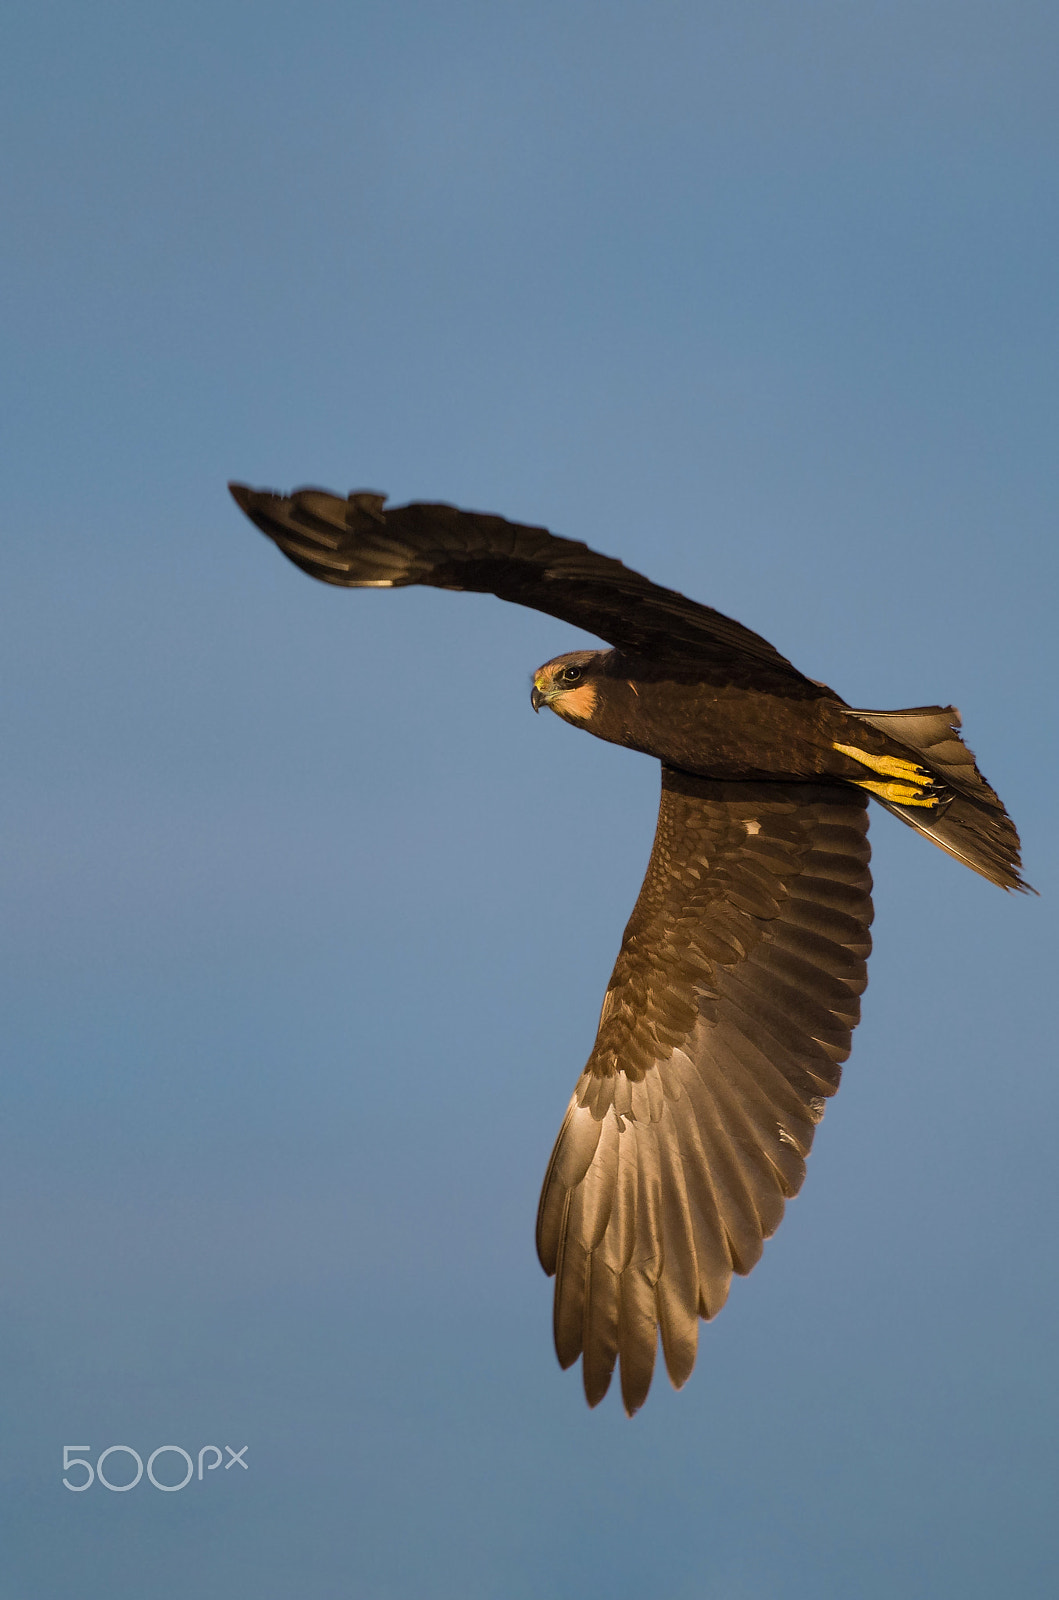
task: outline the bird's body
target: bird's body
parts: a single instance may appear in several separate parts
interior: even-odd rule
[[[724,1302],[732,1274],[749,1272],[804,1176],[804,1162],[827,1097],[836,1091],[865,985],[871,914],[867,795],[1002,888],[1021,888],[1017,832],[962,741],[955,708],[931,706],[886,712],[852,709],[832,690],[805,677],[763,639],[733,620],[657,585],[573,540],[449,506],[417,504],[387,511],[382,496],[360,492],[344,500],[315,489],[284,497],[232,485],[235,500],[292,561],[321,580],[350,587],[393,588],[413,583],[490,592],[570,621],[611,642],[613,649],[564,654],[536,671],[531,699],[577,727],[661,761],[662,797],[653,854],[604,999],[596,1043],[567,1110],[546,1176],[538,1220],[538,1251],[546,1271],[556,1276],[554,1340],[564,1367],[582,1356],[586,1395],[593,1405],[604,1395],[618,1360],[625,1408],[632,1413],[648,1394],[659,1333],[670,1377],[679,1387],[694,1364],[699,1317],[712,1317]]]
[[[596,736],[652,756],[697,775],[719,779],[816,778],[827,775],[828,769],[849,763],[831,753],[828,735],[834,700],[814,685],[812,696],[790,696],[717,681],[720,673],[704,679],[615,650],[592,657],[593,704],[584,716],[578,715],[576,687],[557,700],[553,708],[566,719],[579,722]],[[584,652],[558,660],[581,659]]]
[[[556,658],[555,667],[570,662],[582,667],[594,697],[588,715],[579,718],[596,736],[711,776],[747,776],[729,770],[734,762],[741,767],[752,754],[750,740],[733,750],[730,731],[740,721],[740,711],[756,704],[785,712],[787,705],[804,703],[676,672],[629,653],[614,650],[605,652],[578,652]],[[549,704],[564,719],[575,720],[578,708],[576,686]],[[781,767],[787,758],[776,752],[775,759],[764,745],[761,752],[766,761],[777,759]],[[553,663],[547,663],[536,675],[546,674]]]
[[[955,734],[960,718],[953,707],[924,707],[902,712],[874,713],[850,709],[828,686],[804,680],[780,687],[754,688],[746,671],[726,683],[716,667],[699,674],[692,662],[679,666],[614,650],[607,652],[573,652],[543,666],[535,679],[535,704],[549,704],[561,717],[604,739],[658,758],[664,765],[705,778],[728,781],[843,781],[863,788],[944,847],[1004,887],[1021,886],[1008,861],[1019,845],[999,798],[978,772],[972,756]],[[542,695],[541,684],[566,670],[570,662],[580,674],[574,683],[558,682],[558,693]]]

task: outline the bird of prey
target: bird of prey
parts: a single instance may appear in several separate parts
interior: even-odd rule
[[[733,1273],[748,1274],[802,1182],[814,1132],[847,1058],[866,980],[872,911],[867,820],[869,797],[997,886],[1022,890],[1018,833],[960,736],[956,708],[932,706],[885,712],[852,709],[831,688],[807,678],[758,634],[568,538],[492,516],[424,502],[388,509],[383,495],[356,491],[344,499],[309,487],[285,496],[232,484],[236,503],[296,566],[323,582],[354,588],[432,587],[488,593],[555,616],[605,640],[610,649],[565,653],[537,670],[530,699],[573,726],[660,760],[661,801],[653,852],[605,994],[595,1045],[568,1105],[543,1183],[536,1244],[544,1272],[555,1277],[554,1338],[563,1368],[581,1358],[586,1399],[597,1405],[620,1362],[621,1394],[630,1416],[647,1398],[660,1334],[667,1375],[680,1388],[695,1365],[699,1320],[715,1317],[725,1302]]]

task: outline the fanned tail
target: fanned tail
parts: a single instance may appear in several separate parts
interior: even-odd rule
[[[849,713],[874,727],[913,754],[943,790],[940,806],[932,812],[919,805],[905,805],[874,796],[886,809],[951,855],[1004,889],[1036,893],[1021,877],[1020,838],[1000,799],[978,769],[972,752],[960,737],[961,719],[957,708],[930,706],[888,712],[853,710]]]

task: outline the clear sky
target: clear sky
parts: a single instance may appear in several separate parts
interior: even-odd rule
[[[3,583],[2,975],[6,1044],[0,1107],[1,1593],[14,1599],[509,1600],[605,1595],[621,1600],[981,1600],[1055,1594],[1057,1453],[1055,683],[1059,13],[1044,0],[606,0],[120,4],[10,0],[0,27]],[[657,769],[530,711],[531,669],[582,635],[484,596],[329,591],[285,564],[227,500],[227,478],[447,500],[575,535],[745,622],[859,706],[958,703],[969,742],[1023,830],[1027,874],[1043,897],[1006,896],[876,812],[876,954],[851,1062],[816,1143],[803,1196],[701,1344],[697,1372],[679,1395],[660,1377],[632,1423],[613,1395],[593,1414],[550,1350],[550,1290],[532,1251],[536,1193],[650,849]],[[63,1445],[249,1449],[178,1493],[64,1489]]]

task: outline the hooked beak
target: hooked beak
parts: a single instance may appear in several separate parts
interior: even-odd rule
[[[542,705],[546,703],[545,697],[535,684],[531,690],[531,704],[535,713],[539,712]]]

